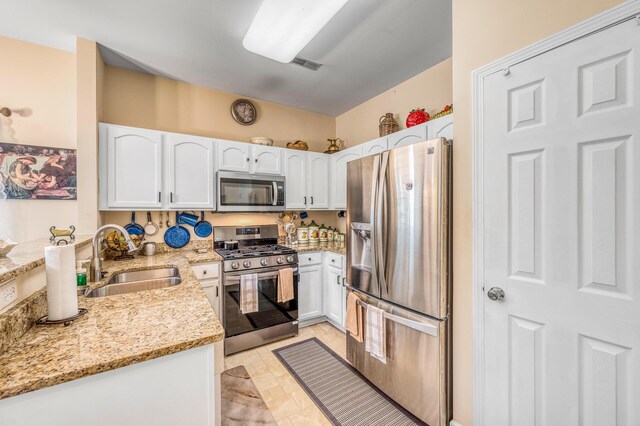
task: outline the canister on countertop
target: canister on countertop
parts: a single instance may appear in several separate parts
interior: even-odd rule
[[[309,242],[309,227],[302,221],[297,231],[297,239],[299,244],[308,244]]]
[[[334,229],[330,227],[328,227],[327,238],[330,243],[334,241],[334,233],[337,231],[334,231]]]
[[[319,242],[319,227],[313,219],[310,225],[309,223],[309,243],[315,243]]]
[[[323,224],[322,224],[319,229],[319,241],[322,242],[327,242],[328,240],[328,228]]]
[[[152,256],[156,254],[157,248],[156,243],[154,242],[147,242],[143,244],[142,253],[145,256]]]

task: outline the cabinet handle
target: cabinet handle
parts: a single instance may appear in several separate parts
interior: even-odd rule
[[[219,297],[219,288],[220,287],[216,286],[216,297]]]
[[[247,157],[246,161],[249,162],[250,160],[251,159]]]
[[[174,201],[173,192],[170,192],[170,202],[173,203]]]
[[[342,283],[343,287],[346,287],[346,277],[343,277],[342,279]]]
[[[313,200],[313,196],[310,197],[311,203],[312,206],[314,204]]]
[[[335,263],[335,259],[330,260]]]
[[[309,258],[309,261],[312,261],[312,258]]]
[[[159,190],[158,195],[158,201],[160,204],[161,200],[161,193]]]
[[[304,198],[304,203],[306,206],[307,202],[307,197],[306,196],[302,197]]]
[[[341,277],[339,276],[337,276],[337,284],[340,285],[341,283],[340,284]]]
[[[203,272],[203,275],[206,275],[207,273],[207,272],[205,269]]]
[[[256,163],[258,163],[258,159],[256,157],[255,162]]]

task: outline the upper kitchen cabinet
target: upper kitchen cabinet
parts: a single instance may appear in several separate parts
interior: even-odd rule
[[[325,154],[312,152],[307,152],[307,185],[308,201],[307,208],[311,210],[318,209],[329,209],[329,172],[330,164],[329,156]]]
[[[357,146],[341,151],[335,153],[331,155],[331,200],[332,198],[331,208],[337,210],[342,210],[346,209],[347,180],[347,162],[358,159],[362,157],[363,148],[362,144]]]
[[[307,179],[306,174],[307,166],[307,153],[303,151],[293,150],[285,150],[285,174],[286,180],[285,184],[286,192],[286,208],[294,210],[307,208],[307,189],[306,185]]]
[[[218,141],[218,162],[219,170],[226,171],[230,171],[243,172],[255,174],[265,174],[282,175],[283,150],[278,148],[241,142],[227,141]]]
[[[362,157],[378,154],[388,149],[387,144],[387,136],[385,136],[359,145],[362,149]]]
[[[393,149],[413,144],[419,142],[428,140],[428,122],[387,135],[388,149]]]
[[[163,175],[162,171],[163,149],[163,134],[156,131],[100,124],[99,128],[100,136],[99,157],[100,181],[100,209],[156,209],[162,207],[162,195]]]
[[[451,140],[453,139],[453,114],[449,114],[439,118],[432,120],[428,122],[428,139],[433,139],[441,137]]]
[[[283,170],[282,164],[283,162],[283,149],[268,146],[258,145],[251,145],[250,154],[251,172],[257,174],[262,174],[283,175]]]
[[[167,206],[173,209],[185,209],[214,210],[216,202],[215,193],[216,188],[215,181],[214,150],[215,144],[213,139],[177,134],[168,134],[165,147],[166,171],[165,194]]]
[[[217,144],[218,146],[218,162],[219,170],[243,172],[250,172],[250,151],[251,145],[245,143],[219,140]]]

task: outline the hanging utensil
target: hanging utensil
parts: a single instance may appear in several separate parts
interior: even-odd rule
[[[160,217],[159,224],[159,228],[162,229],[164,225],[163,220],[163,211],[160,211]]]
[[[136,223],[136,219],[135,212],[134,210],[131,215],[131,223],[128,224],[124,226],[124,228],[130,235],[139,236],[144,236],[145,234],[145,229],[140,225]]]
[[[147,210],[147,222],[145,226],[144,225],[145,234],[150,236],[155,235],[158,231],[159,229],[157,224],[156,224],[152,221],[151,212]]]
[[[212,231],[212,227],[211,223],[205,220],[205,214],[203,210],[201,213],[200,220],[195,224],[194,228],[194,232],[197,236],[201,238],[205,238],[211,235]]]
[[[181,248],[188,244],[190,240],[190,234],[188,230],[184,227],[179,224],[179,214],[176,210],[176,221],[175,225],[167,230],[164,235],[164,240],[167,245],[172,248]]]

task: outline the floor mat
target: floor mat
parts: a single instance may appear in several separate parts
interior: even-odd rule
[[[426,425],[400,406],[372,384],[348,363],[315,337],[307,340],[273,350],[274,354],[282,363],[334,425],[351,426],[391,426]]]
[[[262,398],[246,370],[243,366],[239,366],[225,371],[221,374],[221,415],[222,425],[256,425],[277,426],[277,423]]]

